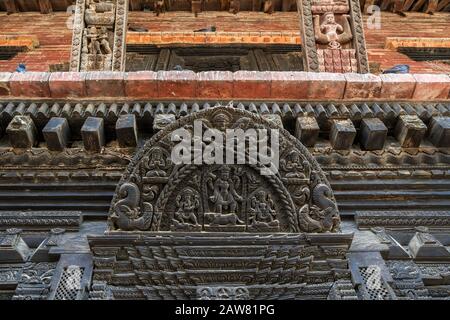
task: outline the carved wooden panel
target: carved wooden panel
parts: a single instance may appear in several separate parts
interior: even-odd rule
[[[303,48],[304,65],[306,71],[343,73],[348,72],[369,73],[367,54],[362,24],[361,14],[358,0],[296,0],[300,18],[300,25]]]
[[[128,0],[77,0],[74,20],[70,69],[72,71],[124,71],[125,62],[127,21],[128,7]]]

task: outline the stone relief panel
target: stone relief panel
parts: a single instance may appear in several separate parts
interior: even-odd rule
[[[250,112],[228,107],[215,107],[182,118],[166,127],[149,140],[135,156],[131,162],[118,185],[109,212],[109,231],[160,231],[183,232],[331,232],[338,231],[340,220],[337,206],[329,184],[318,165],[305,147],[286,131]],[[211,141],[203,139],[200,143],[200,149],[189,150],[188,156],[192,156],[193,162],[185,164],[176,164],[172,162],[171,153],[177,142],[172,141],[173,133],[182,128],[196,137],[194,133],[196,122],[200,119],[203,126],[202,130],[210,129],[217,135],[223,135],[230,129],[256,129],[279,132],[279,168],[274,174],[264,175],[261,170],[266,165],[260,161],[259,153],[251,162],[248,146],[244,163],[235,164],[198,162],[195,156],[199,150],[201,155],[212,146]],[[267,143],[275,144],[271,135]],[[234,147],[240,143],[237,139]]]
[[[368,64],[359,3],[357,0],[297,0],[302,34],[303,52],[306,71],[343,73],[348,72],[368,73]]]
[[[127,24],[128,0],[77,0],[74,20],[72,46],[72,51],[70,67],[71,71],[124,71],[125,47],[125,40]]]

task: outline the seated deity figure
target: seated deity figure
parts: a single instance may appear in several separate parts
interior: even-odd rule
[[[146,165],[148,170],[146,174],[147,177],[162,177],[167,176],[167,174],[165,170],[168,168],[168,159],[166,159],[163,151],[159,148],[155,148],[150,151],[148,155],[148,160]]]
[[[251,214],[250,219],[250,223],[253,225],[264,223],[270,226],[279,224],[278,220],[275,219],[276,213],[274,209],[274,204],[269,194],[262,190],[259,190],[251,199],[251,208],[250,212]]]
[[[175,219],[180,223],[185,224],[198,225],[196,214],[196,212],[200,206],[199,196],[196,191],[190,188],[186,188],[176,197],[176,202],[178,210],[175,214]]]

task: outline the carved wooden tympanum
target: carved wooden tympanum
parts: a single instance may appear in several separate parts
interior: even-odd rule
[[[118,186],[110,208],[109,219],[110,230],[172,231],[195,232],[199,231],[218,232],[320,232],[337,231],[339,227],[339,216],[337,206],[329,185],[317,163],[302,144],[286,131],[247,111],[226,107],[216,107],[184,117],[166,127],[152,138],[136,155],[127,169]],[[190,164],[173,164],[171,153],[177,142],[172,141],[174,132],[181,127],[189,132],[194,131],[195,121],[200,119],[204,130],[210,129],[223,136],[228,129],[257,130],[277,130],[279,139],[279,167],[275,174],[261,174],[262,165],[259,155],[256,162],[247,161],[243,164],[208,164],[194,161]],[[208,149],[208,142],[202,141],[202,150]]]

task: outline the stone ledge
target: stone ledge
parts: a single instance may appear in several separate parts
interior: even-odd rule
[[[42,72],[12,73],[0,73],[0,97],[37,99],[44,98],[70,99],[75,98],[128,98],[133,100],[144,99],[250,99],[301,100],[363,101],[369,99],[375,101],[406,101],[411,100],[428,102],[450,100],[450,76],[445,74],[384,74],[379,76],[371,74],[350,74],[299,72],[267,72],[245,71],[230,72],[214,71],[196,73],[187,71],[177,71],[101,72],[87,72],[83,73],[61,72],[50,73]]]

